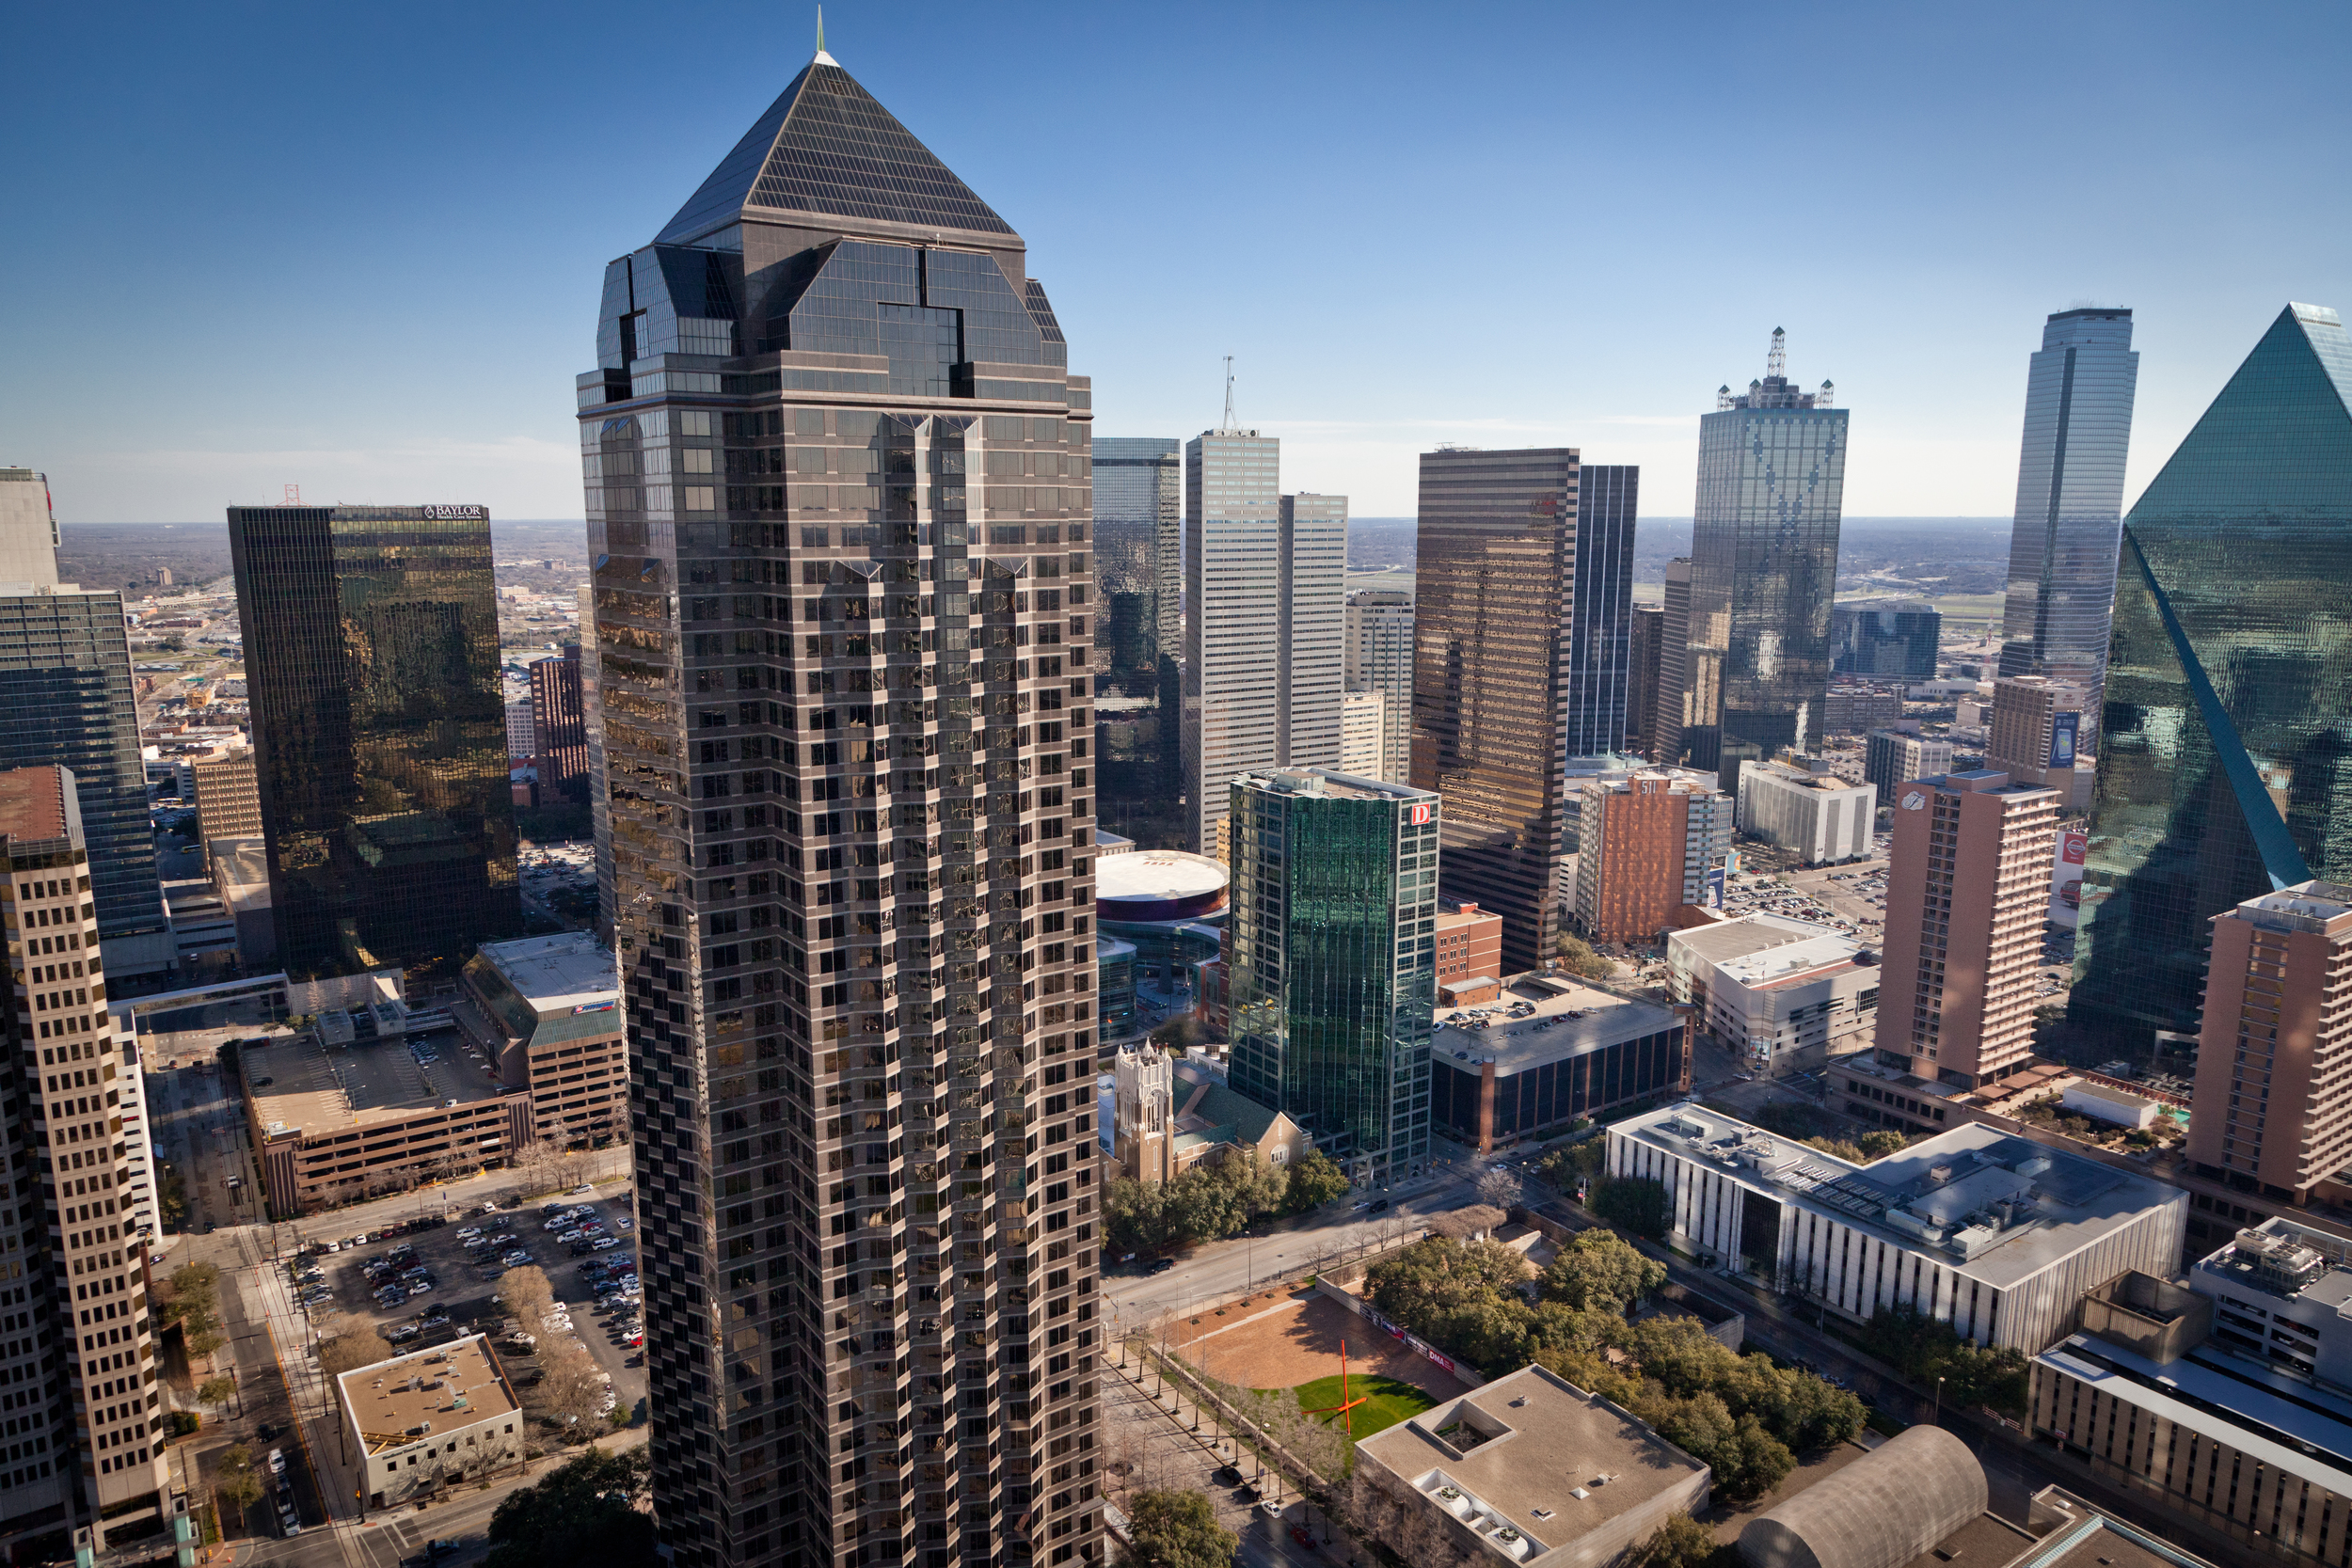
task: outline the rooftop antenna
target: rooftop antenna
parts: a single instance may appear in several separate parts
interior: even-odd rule
[[[301,504],[299,484],[287,483],[284,486],[283,503],[289,505],[297,505]]]
[[[1773,331],[1768,357],[1767,377],[1786,377],[1786,335],[1784,329],[1776,326]]]
[[[1226,369],[1224,411],[1221,432],[1229,434],[1236,430],[1233,403],[1233,390],[1232,356],[1227,356],[1223,357]]]
[[[821,5],[817,6],[817,34],[815,60],[819,63],[835,64],[825,49],[823,20]]]

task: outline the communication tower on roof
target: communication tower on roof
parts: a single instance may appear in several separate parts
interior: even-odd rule
[[[1772,344],[1768,356],[1767,377],[1786,377],[1786,335],[1784,329],[1776,326],[1772,336]]]
[[[1232,356],[1225,356],[1224,359],[1225,369],[1225,394],[1223,417],[1218,434],[1223,435],[1238,434],[1234,412],[1234,379],[1232,370]]]

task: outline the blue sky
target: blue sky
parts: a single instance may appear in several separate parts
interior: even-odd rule
[[[1100,434],[1190,436],[1217,419],[1223,354],[1236,356],[1242,420],[1284,438],[1284,487],[1349,494],[1359,515],[1410,514],[1415,452],[1438,442],[1581,445],[1589,460],[1643,463],[1645,513],[1688,515],[1697,420],[1718,385],[1760,374],[1770,328],[1787,326],[1796,379],[1834,378],[1852,415],[1848,515],[2005,515],[2011,505],[2026,360],[2046,312],[2093,301],[2135,308],[2142,362],[2131,487],[2135,494],[2288,298],[2352,308],[2352,95],[2343,91],[2344,10],[2270,7],[1239,6],[836,4],[826,16],[831,52],[1023,233],[1096,395]],[[807,57],[812,7],[564,4],[24,8],[13,17],[0,133],[10,194],[0,233],[0,459],[46,468],[65,521],[198,520],[300,483],[306,499],[482,500],[507,517],[580,515],[570,382],[590,366],[601,264],[649,239]]]

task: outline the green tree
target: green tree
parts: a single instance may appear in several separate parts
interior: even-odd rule
[[[1909,1308],[1883,1308],[1865,1324],[1860,1337],[1866,1349],[1924,1388],[1943,1376],[1947,1400],[1965,1405],[1983,1404],[2013,1418],[2025,1416],[2029,1396],[2029,1365],[2021,1352],[2009,1348],[1981,1348],[1964,1343],[1950,1324]]]
[[[1570,1192],[1600,1172],[1606,1152],[1605,1137],[1592,1137],[1548,1152],[1537,1167],[1545,1179],[1557,1188]]]
[[[1676,1513],[1627,1560],[1628,1568],[1708,1568],[1720,1549],[1712,1531],[1687,1513]]]
[[[1556,951],[1562,966],[1570,973],[1588,979],[1606,979],[1613,973],[1613,965],[1596,952],[1587,942],[1572,934],[1563,930],[1557,939]]]
[[[1239,1544],[1239,1537],[1216,1523],[1214,1508],[1205,1495],[1190,1490],[1141,1490],[1135,1495],[1128,1509],[1133,1544],[1120,1548],[1119,1568],[1226,1568]]]
[[[1581,1232],[1561,1248],[1556,1259],[1538,1278],[1538,1291],[1545,1300],[1558,1302],[1576,1309],[1599,1309],[1627,1316],[1643,1298],[1664,1284],[1668,1274],[1663,1264],[1646,1257],[1612,1230],[1595,1229]]]
[[[1909,1142],[1902,1133],[1892,1130],[1882,1130],[1863,1134],[1858,1142],[1866,1161],[1873,1161],[1901,1150]]]
[[[196,1389],[196,1397],[199,1402],[217,1405],[230,1402],[236,1395],[237,1386],[233,1377],[220,1375],[208,1379]]]
[[[487,1568],[570,1568],[591,1561],[618,1568],[653,1568],[657,1561],[652,1518],[636,1506],[646,1495],[650,1467],[648,1451],[642,1448],[615,1453],[592,1447],[532,1486],[516,1491],[500,1503],[489,1523]]]
[[[1664,1238],[1669,1198],[1662,1183],[1650,1178],[1611,1177],[1597,1181],[1587,1205],[1596,1216],[1619,1228],[1653,1241]]]
[[[1306,1156],[1290,1166],[1283,1206],[1284,1212],[1300,1213],[1344,1196],[1349,1189],[1348,1180],[1339,1166],[1319,1150],[1310,1150]]]
[[[1168,1239],[1166,1187],[1163,1183],[1139,1181],[1121,1176],[1112,1180],[1106,1197],[1106,1231],[1113,1246],[1123,1253],[1156,1248]]]
[[[1735,1502],[1756,1498],[1778,1484],[1795,1466],[1794,1454],[1768,1432],[1754,1415],[1735,1416],[1722,1399],[1711,1392],[1682,1399],[1646,1394],[1630,1408],[1670,1442],[1711,1467],[1714,1493]]]
[[[215,1492],[221,1499],[233,1505],[241,1513],[262,1496],[262,1484],[254,1469],[250,1449],[239,1443],[230,1447],[222,1452],[215,1473]]]

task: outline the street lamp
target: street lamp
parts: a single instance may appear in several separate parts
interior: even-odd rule
[[[1940,1405],[1945,1377],[1940,1374],[1936,1379],[1936,1384],[1934,1412],[1932,1423],[1940,1426]]]

